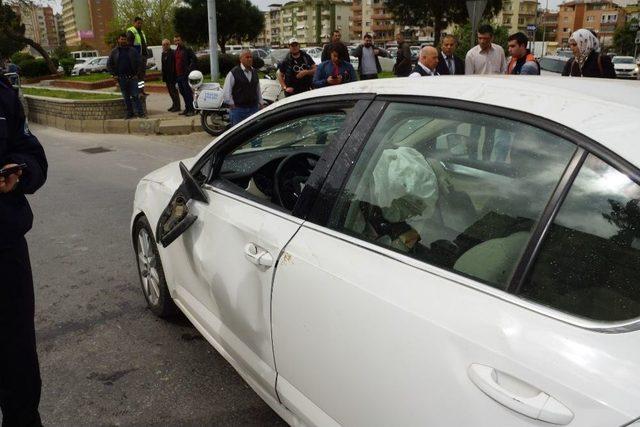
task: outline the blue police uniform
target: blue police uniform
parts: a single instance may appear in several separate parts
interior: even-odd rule
[[[7,79],[0,75],[0,168],[9,163],[26,163],[27,167],[14,190],[8,193],[0,193],[0,406],[3,416],[3,426],[41,426],[38,408],[40,398],[41,382],[36,347],[34,320],[34,295],[31,270],[27,245],[24,235],[31,227],[33,216],[25,195],[33,193],[45,183],[47,170],[47,162],[43,148],[36,137],[29,131],[19,98]]]

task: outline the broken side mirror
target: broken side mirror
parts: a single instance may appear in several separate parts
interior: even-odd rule
[[[157,242],[161,244],[165,248],[181,235],[196,221],[197,217],[189,212],[189,206],[191,201],[197,201],[208,204],[209,200],[207,195],[198,184],[184,164],[180,161],[179,166],[183,180],[181,184],[172,196],[169,203],[160,216],[156,229],[156,234]]]

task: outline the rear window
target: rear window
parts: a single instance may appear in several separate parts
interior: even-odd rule
[[[526,297],[558,309],[587,318],[605,321],[619,321],[640,317],[640,286],[638,282],[640,275],[640,186],[618,170],[591,154],[576,179],[553,224],[522,293]]]

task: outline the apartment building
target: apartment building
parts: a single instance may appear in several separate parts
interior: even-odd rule
[[[537,25],[537,18],[538,0],[504,0],[502,9],[496,17],[495,22],[497,25],[507,27],[510,34],[518,32],[527,32],[527,25]]]
[[[568,40],[572,32],[578,29],[583,28],[595,31],[602,45],[607,46],[612,43],[613,35],[616,28],[624,24],[625,18],[625,14],[624,9],[615,2],[608,0],[575,0],[562,3],[559,5],[559,9],[556,40],[559,46],[564,47],[568,46]]]
[[[387,9],[385,0],[353,0],[352,9],[352,13],[349,36],[352,41],[357,42],[361,41],[365,34],[371,34],[376,44],[383,44],[394,40],[396,29],[393,14]]]
[[[15,3],[10,6],[20,18],[22,23],[25,27],[25,37],[26,37],[41,45],[45,50],[50,51],[59,45],[59,41],[56,30],[55,18],[51,7],[41,7],[33,4],[21,3]]]
[[[539,15],[539,27],[544,33],[543,40],[548,41],[555,42],[557,38],[558,23],[558,19],[559,13],[552,11],[541,11]]]
[[[332,31],[336,29],[341,31],[348,37],[351,12],[351,2],[343,0],[301,0],[280,4],[269,4],[269,9],[265,14],[266,26],[263,34],[256,43],[274,46],[285,46],[290,38],[296,38],[302,46],[320,45],[329,41]]]
[[[109,30],[108,26],[113,18],[113,4],[112,0],[63,0],[62,5],[62,16],[66,42],[70,46],[78,46],[82,43],[89,45],[105,54],[110,50],[104,41],[104,37]]]

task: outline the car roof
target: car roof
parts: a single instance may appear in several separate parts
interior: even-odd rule
[[[417,96],[447,98],[491,105],[519,111],[541,117],[571,128],[600,143],[635,165],[640,167],[640,145],[636,144],[640,130],[640,85],[632,81],[552,76],[495,76],[442,76],[416,79],[398,78],[371,80],[324,88],[287,98],[276,104],[280,104],[320,96],[371,93],[379,95]]]

